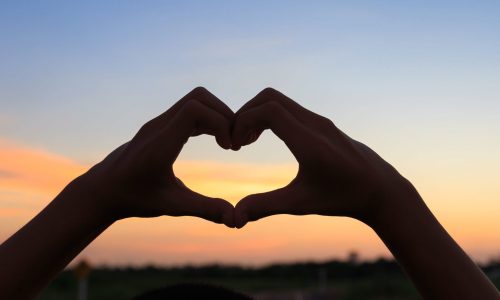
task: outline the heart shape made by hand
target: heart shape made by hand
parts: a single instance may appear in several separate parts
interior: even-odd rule
[[[254,221],[267,216],[278,214],[289,214],[300,215],[311,214],[352,216],[363,220],[367,217],[366,208],[372,208],[371,199],[381,184],[378,179],[378,173],[389,171],[393,176],[398,173],[368,147],[350,138],[341,131],[328,119],[304,108],[283,94],[271,88],[266,88],[258,94],[235,113],[231,123],[231,149],[237,150],[256,141],[264,130],[269,129],[285,143],[299,163],[299,169],[296,177],[285,186],[272,191],[254,194],[245,197],[237,203],[234,212],[235,227],[241,228],[249,221]],[[209,92],[203,89],[204,94]]]
[[[271,88],[264,89],[235,113],[215,96],[203,88],[195,88],[165,112],[145,124],[131,141],[121,146],[88,172],[94,176],[82,176],[81,181],[98,181],[100,198],[113,199],[106,202],[106,208],[115,219],[133,216],[148,217],[164,215],[177,216],[196,216],[218,223],[223,223],[230,227],[243,227],[247,222],[277,214],[287,214],[302,215],[309,214],[350,216],[367,222],[371,211],[376,209],[374,199],[389,185],[405,183],[404,179],[387,163],[368,147],[352,139],[341,131],[328,119],[304,108],[283,94]],[[255,142],[266,128],[270,130],[285,143],[300,165],[295,178],[285,186],[272,191],[249,195],[240,200],[235,207],[226,200],[208,197],[187,188],[174,174],[173,165],[184,145],[190,137],[205,134],[213,135],[221,148],[237,151],[242,147]]]

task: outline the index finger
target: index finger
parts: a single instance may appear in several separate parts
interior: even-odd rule
[[[182,148],[189,138],[195,134],[208,134],[214,136],[217,142],[222,148],[227,149],[231,148],[230,121],[216,111],[197,101],[191,101],[183,106],[167,125],[155,136],[151,146],[159,157],[167,156],[171,164],[180,152]]]
[[[171,108],[144,124],[137,134],[137,136],[148,136],[159,131],[189,102],[194,101],[200,102],[219,113],[229,121],[233,120],[234,112],[218,98],[203,87],[196,87],[174,104]]]
[[[266,129],[271,129],[280,139],[284,141],[295,157],[300,161],[309,154],[307,149],[311,142],[311,138],[317,135],[310,130],[296,119],[291,113],[280,104],[274,101],[270,101],[261,105],[243,112],[237,116],[233,125],[232,136],[232,147],[238,147],[244,144],[255,131],[262,131]]]
[[[243,112],[250,109],[258,106],[270,101],[274,101],[277,102],[287,109],[298,121],[306,125],[311,126],[317,125],[322,122],[324,122],[328,119],[305,108],[282,93],[272,88],[268,87],[261,91],[257,95],[242,106],[236,113],[236,116]]]
[[[179,109],[189,100],[195,100],[199,101],[213,109],[231,121],[235,113],[224,103],[217,97],[205,88],[200,86],[195,88],[182,98],[175,104],[166,112],[168,115],[172,115],[176,114]]]
[[[322,131],[326,129],[326,127],[333,124],[329,119],[313,112],[305,108],[282,93],[272,88],[266,88],[260,92],[253,98],[241,107],[235,114],[236,118],[241,114],[247,111],[269,102],[277,102],[282,106],[290,113],[301,123],[308,127],[317,131]],[[239,145],[234,145],[232,150],[238,150],[240,146],[250,144],[257,140],[263,130],[255,129],[250,136]]]

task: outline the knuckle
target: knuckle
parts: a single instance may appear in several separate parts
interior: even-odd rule
[[[208,92],[208,91],[205,87],[201,86],[198,86],[193,89],[193,90],[197,92]]]
[[[151,120],[141,126],[138,132],[140,136],[148,133],[152,131],[154,127],[154,125],[153,120]]]
[[[150,120],[142,125],[139,129],[134,137],[134,139],[141,139],[150,136],[156,132],[161,128],[161,124],[160,119],[157,117],[151,120]]]
[[[201,86],[198,86],[194,88],[191,92],[191,94],[196,96],[203,95],[207,94],[208,92],[208,91],[205,87]]]
[[[262,90],[259,94],[262,96],[272,98],[278,96],[280,93],[275,89],[271,87],[266,87],[266,88]]]
[[[328,127],[335,128],[335,125],[333,121],[328,118],[327,118],[323,116],[319,115],[321,121],[324,125]]]
[[[267,87],[263,89],[262,92],[263,93],[273,93],[277,91],[273,88],[271,87]]]

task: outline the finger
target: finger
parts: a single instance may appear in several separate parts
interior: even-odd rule
[[[277,102],[269,101],[259,106],[246,110],[238,115],[233,125],[232,138],[233,148],[244,145],[245,141],[252,140],[255,136],[255,132],[267,129],[271,129],[288,147],[297,159],[307,154],[308,143],[315,134],[298,121],[290,112]]]
[[[182,192],[179,192],[174,205],[173,206],[174,211],[171,215],[184,216],[193,216],[202,218],[216,223],[223,224],[231,228],[235,228],[234,221],[234,206],[227,201],[219,198],[214,198],[208,197],[190,190],[187,188],[183,188]]]
[[[192,101],[198,101],[218,112],[229,120],[233,120],[234,112],[218,98],[210,92],[205,87],[196,87],[178,101],[170,108],[165,112],[146,123],[141,129],[138,134],[144,136],[144,135],[148,136],[160,130],[181,110],[183,106]]]
[[[330,120],[320,115],[308,110],[297,103],[290,98],[278,91],[272,88],[266,88],[259,93],[252,99],[249,101],[238,110],[235,115],[237,116],[243,112],[255,107],[257,107],[267,102],[274,101],[279,103],[285,107],[298,121],[309,127],[312,127],[317,129],[321,129],[332,124]],[[244,145],[249,144],[257,139],[245,141]],[[261,131],[257,131],[253,134],[258,137],[261,133]]]
[[[250,195],[244,198],[238,202],[235,208],[234,214],[235,228],[241,228],[248,222],[255,221],[270,216],[280,214],[288,214],[299,215],[307,213],[301,210],[301,208],[298,204],[303,200],[302,193],[292,186],[289,186],[269,192]]]
[[[181,108],[184,104],[191,100],[195,100],[199,101],[218,112],[227,118],[232,120],[234,113],[229,107],[213,94],[204,87],[196,87],[185,96],[178,101],[172,108],[167,111],[169,115],[175,115]]]
[[[152,146],[158,149],[155,151],[164,158],[167,154],[173,161],[177,157],[183,146],[190,136],[194,134],[207,134],[215,136],[217,142],[222,148],[227,149],[231,148],[230,121],[216,111],[197,101],[191,101],[185,104],[167,125],[162,130],[157,136],[155,141]]]
[[[233,142],[231,148],[231,149],[235,151],[238,151],[241,147],[243,145],[247,145],[251,144],[257,140],[259,140],[258,139],[264,130],[265,129],[253,129],[255,130],[250,130],[250,132],[245,141],[239,145],[233,145]],[[234,122],[233,125],[234,127]]]

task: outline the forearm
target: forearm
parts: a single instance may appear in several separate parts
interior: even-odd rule
[[[112,223],[101,216],[99,210],[90,205],[92,199],[84,199],[84,196],[73,189],[74,183],[67,187],[44,209],[33,219],[0,246],[0,299],[32,299],[80,252]]]
[[[381,238],[410,277],[421,294],[426,299],[499,299],[500,297],[497,290],[484,274],[451,237],[436,219],[413,187],[410,185],[397,192],[398,196],[394,198],[386,208],[380,210],[377,216],[370,225]]]

